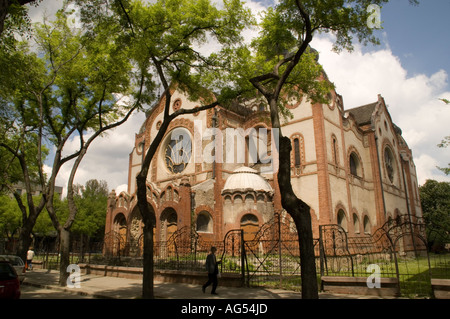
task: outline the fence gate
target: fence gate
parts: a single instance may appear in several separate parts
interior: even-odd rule
[[[258,286],[262,285],[267,286],[288,287],[301,286],[300,281],[300,256],[297,230],[294,223],[286,212],[281,214],[275,214],[273,218],[262,226],[252,240],[248,240],[244,242],[245,253],[247,265],[247,285]]]
[[[246,259],[244,243],[244,235],[242,229],[235,229],[227,232],[224,238],[222,247],[219,247],[219,252],[222,248],[221,257],[222,262],[221,265],[221,272],[224,273],[240,275],[243,286],[244,285],[246,276],[245,272],[246,268]]]
[[[341,226],[332,224],[333,225],[323,225],[319,226],[320,232],[320,236],[319,240],[320,246],[320,269],[321,276],[328,275],[332,275],[339,273],[354,276],[355,273],[353,259],[349,249],[347,234]]]

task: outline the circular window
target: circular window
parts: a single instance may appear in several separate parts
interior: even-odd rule
[[[190,135],[186,129],[180,128],[176,128],[168,134],[165,144],[164,151],[164,160],[167,167],[173,174],[180,173],[185,169],[189,162],[191,157],[192,148]]]
[[[172,106],[174,111],[176,111],[180,109],[181,107],[181,103],[182,105],[181,99],[176,99],[173,104],[173,106]]]
[[[394,181],[394,161],[392,153],[389,147],[386,147],[385,150],[384,154],[386,173],[387,171],[387,175],[391,183]]]

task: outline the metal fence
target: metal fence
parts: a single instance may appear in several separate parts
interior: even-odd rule
[[[398,289],[403,296],[419,296],[423,297],[432,296],[431,278],[450,279],[450,253],[444,249],[438,254],[430,251],[430,243],[427,239],[431,231],[439,233],[444,242],[450,242],[449,232],[438,227],[434,229],[426,229],[424,221],[420,219],[413,220],[407,215],[400,215],[390,220],[372,234],[367,234],[356,237],[348,237],[344,229],[337,225],[320,225],[320,236],[319,240],[320,254],[320,272],[321,276],[327,275],[338,276],[367,277],[372,274],[374,269],[371,265],[376,265],[380,277],[392,277],[397,278],[399,285]]]
[[[346,231],[338,225],[322,225],[319,229],[319,238],[315,240],[315,249],[316,267],[319,276],[331,275],[336,276],[359,276],[368,277],[371,273],[369,265],[378,265],[381,277],[394,277],[398,278],[400,292],[406,296],[431,296],[431,278],[439,278],[450,279],[450,254],[444,243],[450,243],[449,232],[438,227],[434,229],[426,229],[423,220],[410,220],[408,216],[399,216],[395,219],[390,220],[372,234],[362,234],[356,237],[349,237]],[[222,259],[220,272],[240,276],[245,286],[269,286],[300,290],[301,285],[298,234],[291,218],[286,214],[276,214],[271,220],[260,227],[258,231],[250,236],[241,229],[232,230],[227,233],[222,241],[207,241],[192,229],[187,227],[177,230],[164,242],[154,241],[154,268],[160,269],[204,271],[206,258],[211,246],[216,246],[218,259]],[[71,262],[83,262],[94,264],[143,267],[143,250],[142,237],[130,242],[124,242],[124,236],[119,233],[109,233],[102,242],[83,242],[73,240]],[[55,268],[59,258],[57,253],[36,247],[36,251],[46,263],[47,267]],[[426,239],[431,237],[440,236],[443,249],[432,249],[433,245]]]

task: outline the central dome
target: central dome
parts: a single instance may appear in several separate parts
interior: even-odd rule
[[[227,191],[244,190],[250,189],[252,190],[259,191],[272,192],[273,190],[269,183],[265,179],[259,175],[257,170],[244,166],[233,171],[233,172],[227,179],[223,188],[223,192]]]

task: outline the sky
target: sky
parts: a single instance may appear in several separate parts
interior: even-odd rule
[[[323,66],[330,80],[335,84],[337,92],[343,96],[345,110],[376,101],[378,93],[384,97],[393,121],[402,129],[402,135],[412,150],[418,176],[419,185],[423,185],[427,179],[450,182],[450,178],[437,169],[436,166],[445,167],[450,163],[450,148],[438,148],[437,144],[446,136],[450,135],[450,106],[443,103],[440,98],[450,99],[449,75],[450,71],[450,43],[448,33],[450,29],[450,0],[422,0],[418,6],[410,5],[408,0],[393,0],[380,9],[382,29],[376,31],[382,43],[378,46],[362,46],[356,42],[353,52],[342,52],[338,54],[331,50],[334,37],[324,34],[315,36],[312,45],[320,54],[319,61]],[[104,137],[93,142],[76,174],[75,182],[81,184],[92,178],[107,181],[110,190],[115,189],[117,193],[127,188],[129,155],[134,145],[134,138],[145,118],[144,113],[136,113],[127,122]],[[43,0],[39,6],[30,8],[31,21],[40,21],[45,11],[50,17],[60,5],[62,0]],[[62,167],[56,183],[66,189],[71,164]],[[246,5],[256,13],[264,9],[270,0],[257,1],[246,1]],[[66,151],[76,149],[78,141],[74,140],[67,147]],[[246,31],[245,36],[249,38],[256,33]]]

